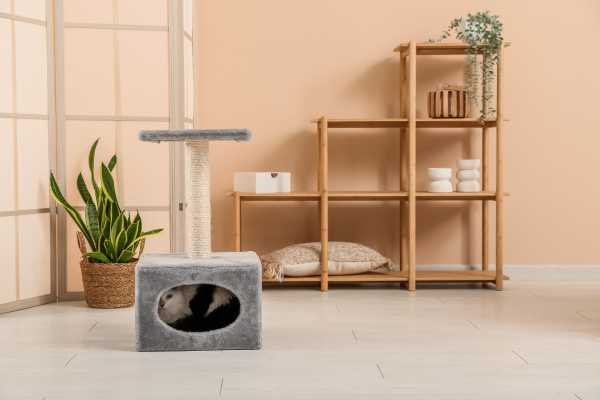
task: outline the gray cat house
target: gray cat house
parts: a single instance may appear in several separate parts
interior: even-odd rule
[[[169,254],[151,254],[142,256],[136,270],[136,347],[138,351],[165,351],[259,349],[261,345],[261,297],[262,287],[260,261],[254,252],[226,253],[216,252],[205,258],[190,258],[185,255]],[[227,289],[237,297],[240,303],[240,313],[233,323],[223,328],[205,332],[187,332],[178,330],[166,324],[158,315],[159,301],[162,293],[173,287],[198,283],[212,284]]]

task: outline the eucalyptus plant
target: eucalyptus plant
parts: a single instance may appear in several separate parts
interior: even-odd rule
[[[496,111],[493,102],[494,94],[493,85],[496,78],[496,72],[495,67],[499,58],[499,52],[503,44],[503,25],[498,16],[492,14],[488,11],[470,13],[466,16],[453,19],[447,28],[438,39],[429,40],[433,42],[443,40],[454,34],[456,38],[469,45],[466,58],[465,79],[465,86],[471,100],[475,106],[479,107],[481,118],[494,118]],[[483,56],[480,61],[477,56],[480,52]]]
[[[158,233],[163,229],[148,230],[144,232],[141,218],[138,211],[132,219],[131,213],[124,210],[120,207],[112,174],[117,162],[117,158],[114,154],[107,164],[101,162],[99,181],[95,178],[95,154],[99,139],[97,139],[90,148],[88,159],[92,187],[94,195],[91,194],[81,172],[77,178],[77,189],[85,204],[83,217],[64,197],[52,172],[50,176],[50,189],[52,197],[61,205],[72,219],[85,238],[91,250],[86,255],[91,261],[101,263],[127,263],[133,260],[142,239]]]

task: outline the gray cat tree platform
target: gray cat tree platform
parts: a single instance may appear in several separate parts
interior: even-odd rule
[[[249,141],[251,134],[247,129],[228,130],[172,130],[140,132],[140,140],[159,143],[163,141],[183,141],[186,146],[186,241],[187,255],[165,254],[146,254],[141,257],[136,268],[136,346],[138,351],[224,350],[229,349],[258,349],[261,345],[261,299],[262,285],[260,260],[254,252],[232,253],[211,253],[210,175],[209,164],[209,141],[216,140]],[[228,289],[240,300],[240,314],[234,322],[220,329],[204,332],[187,332],[174,329],[161,320],[158,314],[159,299],[162,293],[171,288],[191,284],[210,284]]]

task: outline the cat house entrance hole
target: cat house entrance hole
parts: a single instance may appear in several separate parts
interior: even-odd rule
[[[240,300],[233,292],[221,286],[202,283],[175,286],[161,292],[158,299],[157,310],[159,318],[173,329],[186,332],[206,332],[224,328],[235,322],[240,314]]]

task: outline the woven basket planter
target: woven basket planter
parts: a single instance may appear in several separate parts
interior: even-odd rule
[[[83,283],[85,300],[89,307],[106,309],[128,307],[132,306],[135,301],[135,269],[137,262],[137,257],[133,262],[127,263],[96,263],[90,262],[86,256],[87,250],[85,239],[82,233],[78,231],[77,238],[79,247],[82,254],[82,259],[80,263]],[[140,242],[138,257],[142,254],[144,247],[144,238]]]

